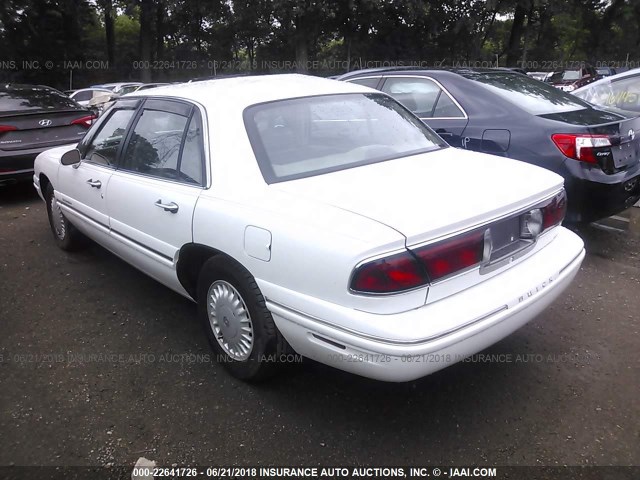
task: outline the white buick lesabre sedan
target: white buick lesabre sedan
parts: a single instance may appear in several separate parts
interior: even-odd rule
[[[422,377],[486,348],[528,322],[555,300],[572,281],[584,257],[583,242],[561,224],[567,206],[561,177],[549,171],[509,159],[451,148],[392,97],[363,86],[295,74],[223,79],[164,87],[123,97],[93,125],[79,145],[48,150],[36,159],[34,185],[46,203],[55,242],[63,249],[76,249],[85,235],[170,288],[198,303],[200,316],[217,357],[237,378],[263,378],[291,351],[361,376],[388,381],[406,381]]]

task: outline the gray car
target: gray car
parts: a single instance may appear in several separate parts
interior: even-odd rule
[[[33,173],[34,158],[40,153],[55,146],[77,143],[83,138],[95,117],[90,111],[57,90],[40,85],[2,84],[0,88],[0,186],[30,179]]]

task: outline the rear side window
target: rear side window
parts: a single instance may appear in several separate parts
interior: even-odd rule
[[[0,111],[5,112],[11,112],[61,110],[78,110],[78,105],[66,95],[51,89],[39,86],[10,86],[0,88]]]
[[[444,117],[465,117],[462,112],[442,89],[433,81],[429,79],[416,77],[406,78],[408,77],[396,78],[391,77],[386,79],[384,84],[382,90],[392,96],[415,114],[421,118]]]
[[[463,76],[479,83],[488,90],[498,95],[518,107],[534,115],[538,115],[567,112],[590,108],[589,104],[574,96],[556,88],[523,75],[507,73],[495,73],[470,73]]]
[[[204,174],[203,132],[199,112],[196,110],[189,123],[185,137],[179,169],[181,178],[185,182],[201,185],[203,184]]]
[[[178,162],[182,140],[188,120],[187,117],[174,113],[144,109],[133,130],[120,168],[163,178],[178,179]]]
[[[109,118],[102,126],[85,150],[84,160],[101,165],[110,166],[115,165],[117,152],[126,133],[126,129],[135,111],[127,108],[126,110],[116,110],[112,111]]]
[[[584,100],[601,106],[621,109],[634,112],[640,112],[640,75],[630,76],[613,82],[609,81],[592,85],[573,94]]]
[[[372,88],[376,88],[379,82],[380,78],[381,77],[376,77],[374,78],[358,78],[350,80],[348,80],[348,82],[353,83]]]

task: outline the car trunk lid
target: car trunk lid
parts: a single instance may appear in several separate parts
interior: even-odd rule
[[[393,228],[405,236],[409,245],[434,239],[500,218],[548,197],[561,188],[563,181],[561,177],[549,171],[514,160],[451,148],[322,175],[270,185],[271,187],[293,195],[308,198],[362,215]]]
[[[597,109],[582,109],[573,111],[541,115],[540,117],[569,124],[569,128],[557,127],[557,133],[570,133],[577,134],[582,133],[606,139],[608,144],[593,148],[596,163],[607,173],[614,173],[628,168],[637,164],[640,160],[640,117],[629,117],[613,112]],[[570,127],[578,127],[574,129]]]
[[[0,150],[8,151],[41,148],[79,141],[83,137],[87,130],[88,117],[92,115],[89,111],[76,109],[63,111],[28,111],[27,113],[7,112],[0,113]]]

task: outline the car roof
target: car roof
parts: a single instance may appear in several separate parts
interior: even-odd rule
[[[603,78],[575,90],[573,93],[575,93],[586,90],[593,87],[613,82],[626,77],[640,76],[640,67],[635,69],[629,70],[621,73]]]
[[[96,91],[114,93],[109,90],[105,88],[99,87],[89,87],[85,88],[73,90],[72,89],[71,93],[75,93],[87,91]]]
[[[106,83],[93,85],[91,88],[98,87],[118,87],[132,85],[142,85],[142,82],[116,82],[114,83]]]
[[[449,67],[427,68],[405,67],[390,67],[388,68],[377,68],[358,70],[346,73],[338,77],[338,80],[345,80],[370,75],[400,74],[416,76],[425,75],[454,75],[463,76],[466,74],[481,73],[501,73],[522,75],[523,74],[508,67],[485,68]]]
[[[379,91],[359,85],[307,75],[297,74],[273,74],[275,75],[246,76],[168,85],[146,90],[133,92],[121,98],[163,95],[164,96],[195,101],[205,106],[214,105],[219,108],[237,109],[260,103],[295,98],[331,94],[358,93],[380,93]]]

